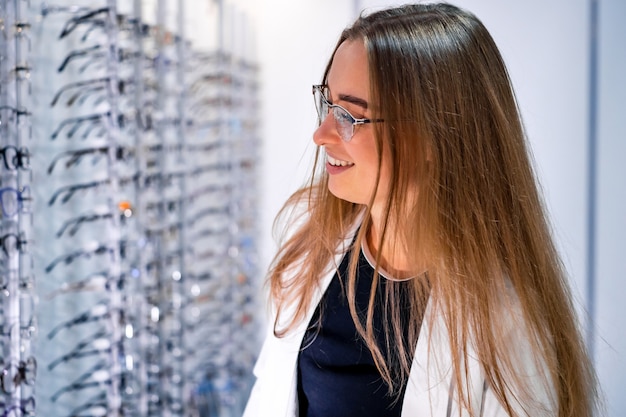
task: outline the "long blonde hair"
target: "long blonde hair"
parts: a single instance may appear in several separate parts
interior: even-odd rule
[[[460,402],[470,410],[469,394],[463,392],[468,352],[474,348],[491,388],[510,415],[514,414],[513,402],[520,400],[512,387],[531,390],[515,372],[515,364],[501,339],[507,330],[498,313],[515,301],[521,310],[534,356],[545,366],[546,384],[554,387],[559,416],[592,417],[596,399],[595,377],[583,343],[561,261],[554,246],[529,155],[521,119],[504,61],[488,31],[474,15],[448,4],[417,4],[383,10],[360,18],[342,33],[336,48],[347,40],[362,40],[367,50],[373,117],[386,120],[374,125],[380,163],[384,148],[393,168],[385,217],[395,225],[384,224],[378,248],[394,246],[405,251],[418,274],[425,265],[428,271],[414,280],[408,346],[414,346],[428,295],[433,310],[442,313],[450,336],[453,370]],[[327,189],[328,176],[316,162],[309,184],[296,192],[284,207],[283,215],[297,204],[306,204],[306,213],[289,239],[284,242],[274,260],[270,274],[271,294],[281,316],[288,304],[296,307],[286,326],[275,325],[275,334],[282,337],[305,317],[322,274],[335,255],[338,242],[360,216],[365,216],[355,244],[364,239],[369,219],[369,208],[335,198]],[[374,337],[370,311],[364,324],[355,313],[353,292],[347,292],[356,327],[369,346],[376,363],[391,391],[398,390],[398,377],[407,378],[412,354],[398,338],[397,292],[392,287],[384,297],[392,308],[385,330],[387,344],[398,346],[394,356],[384,357]],[[353,252],[349,274],[349,288],[354,289],[356,256]],[[406,191],[418,186],[419,192],[415,202],[405,202]],[[286,281],[284,277],[295,268],[294,278]],[[332,62],[331,58],[323,78],[324,84]]]

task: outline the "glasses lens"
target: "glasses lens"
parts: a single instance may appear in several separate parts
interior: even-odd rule
[[[338,132],[342,139],[347,142],[350,141],[353,135],[353,129],[354,119],[346,110],[338,106],[333,108],[333,116],[335,120],[336,128]]]
[[[5,216],[11,217],[17,213],[19,209],[18,191],[14,189],[8,188],[4,188],[0,194],[0,200],[2,207],[2,211]]]

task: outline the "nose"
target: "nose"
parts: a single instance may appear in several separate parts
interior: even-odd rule
[[[314,143],[318,146],[323,146],[330,143],[335,143],[338,141],[342,141],[335,127],[335,121],[331,111],[323,120],[319,127],[315,131],[313,135],[313,139]]]

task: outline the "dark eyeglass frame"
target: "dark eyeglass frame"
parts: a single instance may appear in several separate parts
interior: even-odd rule
[[[25,251],[25,247],[28,242],[24,237],[22,233],[18,234],[12,233],[6,233],[0,237],[0,246],[2,250],[6,256],[11,256],[13,253],[18,252],[22,253]],[[14,242],[10,241],[10,238],[14,238]]]
[[[72,150],[63,152],[59,154],[53,159],[48,168],[47,173],[51,174],[57,162],[62,158],[69,157],[65,164],[65,168],[68,169],[73,166],[78,165],[83,156],[95,153],[94,160],[101,155],[108,156],[110,148],[109,146],[102,146],[100,147],[95,147]],[[135,155],[134,149],[120,146],[115,147],[115,160],[124,160]]]
[[[113,314],[120,310],[108,308],[110,306],[100,301],[88,310],[65,322],[59,324],[49,332],[47,336],[48,340],[52,340],[62,329],[71,329],[72,327],[86,323],[95,322],[105,319],[111,318]]]
[[[37,359],[31,356],[24,360],[20,360],[18,361],[11,359],[5,364],[4,360],[0,360],[0,365],[1,369],[0,374],[0,387],[5,394],[11,394],[15,391],[16,387],[23,383],[31,386],[34,382],[37,371]]]
[[[372,123],[383,122],[383,119],[355,118],[350,112],[340,105],[333,104],[327,99],[326,94],[328,87],[327,85],[313,85],[312,88],[316,110],[318,115],[318,123],[321,124],[332,110],[336,130],[344,142],[349,142],[355,134],[355,126]]]
[[[62,255],[56,258],[45,268],[45,272],[49,273],[58,265],[62,263],[66,265],[71,264],[75,260],[81,258],[85,258],[89,259],[93,256],[106,254],[110,254],[114,252],[114,248],[105,244],[101,244],[94,249],[86,250],[82,249],[72,252],[68,254]]]
[[[56,402],[63,394],[78,390],[86,389],[92,387],[97,387],[99,383],[106,385],[110,383],[112,378],[112,373],[108,368],[108,364],[106,360],[101,360],[70,384],[61,388],[50,397],[51,402]],[[93,397],[85,404],[75,409],[71,414],[73,416],[81,416],[89,415],[94,416],[105,415],[107,414],[78,414],[78,412],[92,408],[96,405],[101,405],[105,411],[107,407],[106,398],[101,393]]]
[[[100,213],[93,212],[93,213],[84,214],[70,219],[65,221],[61,227],[56,233],[56,237],[59,238],[67,231],[69,236],[73,237],[75,235],[82,224],[88,222],[92,222],[103,219],[112,219],[114,214],[110,212]]]
[[[54,370],[58,365],[72,361],[72,360],[97,355],[103,353],[109,352],[111,346],[116,342],[113,342],[107,337],[108,333],[106,329],[101,329],[86,339],[78,343],[72,350],[49,363],[47,369],[50,371]]]
[[[22,170],[30,169],[30,154],[27,148],[23,147],[19,148],[11,145],[7,145],[0,149],[0,157],[3,159],[5,168],[10,171],[13,171],[19,169],[24,169]]]
[[[70,34],[81,24],[99,25],[104,26],[106,16],[109,12],[109,8],[107,7],[97,9],[89,10],[85,13],[81,15],[71,17],[65,24],[58,39],[62,39]],[[94,29],[90,27],[83,36],[82,41],[86,40],[90,31]],[[100,17],[101,15],[105,15],[104,17]]]

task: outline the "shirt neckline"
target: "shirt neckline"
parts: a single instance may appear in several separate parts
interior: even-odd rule
[[[378,274],[384,278],[390,281],[394,281],[399,282],[406,281],[410,280],[414,278],[413,276],[406,278],[397,278],[395,277],[385,269],[381,265],[376,268],[374,258],[371,253],[367,244],[366,239],[362,239],[361,244],[361,252],[363,253],[364,257],[370,266],[374,270],[378,269]]]

